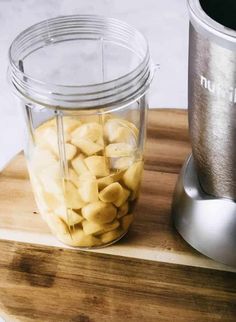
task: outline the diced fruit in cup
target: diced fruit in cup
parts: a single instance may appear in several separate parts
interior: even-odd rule
[[[56,128],[48,127],[46,128],[40,128],[36,131],[35,136],[35,140],[37,145],[49,150],[50,151],[55,154],[57,155],[58,153],[58,144],[57,133]]]
[[[83,230],[78,228],[70,233],[71,234],[57,234],[58,239],[62,241],[64,243],[72,246],[85,247],[90,247],[97,246],[101,245],[101,240],[92,235],[85,235],[83,231]]]
[[[96,202],[88,204],[82,208],[82,213],[83,217],[89,221],[92,221],[101,224],[103,224],[111,222],[115,219],[117,212],[116,208],[110,203],[105,203],[101,201]]]
[[[83,138],[96,142],[103,134],[102,126],[98,123],[94,122],[89,123],[83,124],[74,131],[71,134],[72,140],[78,140],[82,138]]]
[[[123,193],[123,189],[121,185],[118,182],[114,182],[103,189],[99,194],[99,199],[104,202],[115,202]]]
[[[54,210],[54,213],[62,219],[63,219],[65,223],[67,223],[68,226],[72,226],[78,224],[82,222],[83,218],[81,215],[71,209],[67,209],[65,205],[63,206],[65,207],[61,207]]]
[[[46,221],[48,225],[51,230],[55,235],[59,235],[63,236],[64,235],[68,235],[69,233],[68,227],[67,226],[62,219],[61,219],[53,213],[46,213],[45,216]]]
[[[66,159],[68,160],[72,160],[76,154],[77,152],[77,148],[73,145],[69,143],[65,143],[65,149]]]
[[[143,162],[141,161],[137,161],[139,162],[136,162],[131,166],[128,168],[124,174],[123,179],[124,183],[127,187],[128,188],[134,191],[136,191],[139,186],[141,178],[143,167]]]
[[[58,161],[57,160],[54,154],[53,154],[48,150],[44,148],[39,147],[35,147],[33,151],[31,160],[30,161],[30,167],[33,169],[31,170],[36,172],[44,169],[48,167],[49,166],[57,164]]]
[[[111,223],[107,223],[103,225],[103,228],[102,233],[103,233],[115,230],[117,228],[120,226],[120,222],[117,220],[112,221]]]
[[[100,139],[99,137],[98,140],[95,142],[102,147],[103,147],[104,150],[105,142],[104,144],[104,139],[101,135]]]
[[[101,235],[101,240],[103,244],[106,244],[111,242],[119,238],[123,233],[123,231],[118,228],[119,229],[116,229],[112,231],[107,232]]]
[[[89,235],[98,233],[102,232],[103,228],[102,225],[95,222],[91,221],[84,220],[82,223],[83,230],[86,235]]]
[[[56,163],[47,167],[46,167],[41,171],[38,174],[39,179],[41,182],[45,191],[56,195],[60,195],[63,194],[62,177],[61,179],[60,172],[60,165]]]
[[[124,124],[122,125],[126,126],[131,129],[131,130],[136,137],[138,137],[138,132],[139,134],[138,128],[134,125],[135,124],[127,120],[123,119],[119,119],[121,124]]]
[[[71,237],[72,241],[72,245],[75,246],[77,245],[83,247],[90,247],[98,245],[102,244],[101,243],[99,239],[91,235],[85,235],[83,231],[78,229],[79,230],[75,230],[74,233],[72,233]]]
[[[96,143],[89,139],[85,138],[75,138],[71,140],[72,144],[73,144],[79,148],[83,153],[89,156],[94,154],[102,150],[103,150],[103,146],[100,144]]]
[[[49,193],[45,191],[44,190],[42,196],[41,194],[41,198],[44,202],[46,206],[47,204],[48,209],[53,210],[53,209],[65,207],[64,199],[63,194],[57,194]]]
[[[72,166],[77,173],[78,175],[82,175],[82,174],[87,172],[89,171],[84,161],[84,158],[83,160],[80,156],[72,160]]]
[[[110,172],[107,158],[103,156],[90,156],[85,159],[84,162],[91,173],[95,176],[99,177],[103,177],[108,176]]]
[[[124,188],[122,188],[122,193],[120,193],[118,197],[113,203],[116,207],[120,207],[123,203],[125,203],[128,198],[130,194],[130,191]]]
[[[59,152],[58,143],[57,132],[55,128],[48,128],[44,130],[42,129],[38,132],[36,131],[35,139],[37,144],[39,146],[48,150],[56,156],[59,157]],[[65,145],[65,152],[67,160],[70,160],[76,155],[77,149],[73,144],[68,143],[69,139],[69,134],[68,134],[64,137]]]
[[[123,216],[121,219],[121,223],[122,227],[126,232],[129,228],[129,227],[133,221],[133,214],[128,214],[130,215]]]
[[[140,183],[141,183],[140,181],[136,189],[137,190],[134,190],[131,194],[130,200],[132,201],[136,200],[139,196],[140,190]]]
[[[118,219],[124,216],[128,213],[129,209],[129,204],[126,200],[126,202],[120,206],[118,210],[117,217]]]
[[[93,222],[91,222],[86,220],[82,222],[82,226],[85,234],[88,235],[92,234],[96,236],[98,236],[106,232],[114,230],[120,226],[120,224],[118,220],[114,220],[113,222],[104,224],[100,224]]]
[[[78,186],[79,186],[78,190],[80,195],[82,199],[85,203],[94,202],[98,201],[98,185],[96,179],[96,177],[91,175],[90,173],[85,173],[79,177]]]
[[[67,207],[73,209],[81,209],[85,204],[85,203],[81,197],[78,190],[72,183],[68,181],[69,182],[65,182],[65,199]]]
[[[74,130],[81,125],[81,121],[77,118],[69,117],[64,117],[63,120],[63,128],[65,133],[70,133]]]
[[[69,168],[68,171],[68,180],[69,180],[78,188],[79,177],[75,171],[73,169]]]
[[[107,145],[105,149],[105,153],[107,157],[115,158],[120,157],[130,156],[134,154],[135,150],[133,146],[127,143],[114,143]]]
[[[111,159],[111,164],[113,169],[118,169],[120,170],[129,168],[134,162],[135,160],[134,156],[130,157],[125,157],[115,158]]]
[[[123,120],[114,118],[109,120],[105,123],[104,130],[104,134],[107,139],[110,143],[116,143],[123,142],[127,143],[134,144],[136,143],[138,131],[136,127],[131,123],[127,121],[127,123],[123,122]]]
[[[116,182],[122,179],[123,173],[125,172],[120,171],[112,173],[110,175],[102,178],[97,179],[98,185],[99,190],[105,189],[104,188],[112,183]]]
[[[138,130],[135,125],[128,121],[113,117],[109,115],[97,116],[91,121],[91,116],[79,117],[72,117],[64,116],[63,121],[65,152],[66,160],[60,160],[58,144],[56,119],[48,121],[35,130],[35,145],[29,165],[32,182],[40,212],[54,234],[63,242],[71,246],[92,247],[108,244],[118,239],[126,232],[133,221],[133,207],[138,196],[143,165],[143,161],[136,161],[138,154],[137,146]]]

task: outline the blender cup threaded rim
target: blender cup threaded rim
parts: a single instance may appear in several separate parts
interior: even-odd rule
[[[90,109],[102,107],[118,107],[129,103],[145,94],[149,87],[153,77],[154,69],[151,63],[147,40],[139,31],[127,24],[116,19],[93,15],[72,15],[54,18],[42,21],[28,28],[18,35],[12,43],[9,52],[9,59],[10,63],[8,71],[8,76],[17,94],[37,103],[54,108],[62,109],[86,108]],[[60,84],[49,82],[45,82],[30,76],[20,68],[19,63],[28,56],[42,47],[58,43],[69,40],[77,40],[81,37],[88,37],[88,39],[104,39],[110,41],[114,41],[120,46],[125,47],[140,57],[140,61],[137,66],[133,69],[121,76],[107,81],[86,85],[81,85]]]

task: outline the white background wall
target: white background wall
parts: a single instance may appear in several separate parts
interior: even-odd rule
[[[125,21],[131,24],[140,30],[149,40],[151,54],[154,62],[159,63],[161,67],[156,75],[151,89],[150,98],[150,107],[176,107],[186,108],[187,104],[187,58],[188,36],[188,18],[186,6],[186,0],[0,0],[0,102],[1,106],[0,127],[0,169],[15,154],[22,148],[22,122],[19,111],[16,106],[7,83],[6,77],[7,63],[7,54],[8,48],[11,42],[17,34],[27,27],[41,20],[61,15],[74,14],[99,14],[114,17]]]

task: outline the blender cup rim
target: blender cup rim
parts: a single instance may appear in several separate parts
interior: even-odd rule
[[[16,92],[21,96],[40,104],[55,107],[73,109],[79,106],[89,108],[97,108],[98,106],[115,105],[120,104],[124,101],[129,101],[137,97],[143,96],[149,87],[153,77],[154,72],[154,68],[150,58],[148,42],[145,36],[140,32],[128,24],[117,19],[94,15],[68,15],[45,20],[31,26],[20,33],[13,41],[9,49],[9,61],[8,76]],[[28,43],[37,36],[40,31],[48,33],[48,29],[53,32],[57,31],[58,26],[60,26],[60,33],[56,35],[54,39],[45,37],[46,44],[61,42],[57,39],[62,35],[64,30],[70,28],[75,31],[76,36],[82,34],[84,27],[86,32],[86,28],[94,28],[90,34],[94,34],[107,36],[122,37],[117,40],[117,44],[126,48],[137,54],[128,42],[126,46],[118,42],[118,40],[125,41],[127,37],[135,36],[143,47],[142,57],[138,55],[141,59],[135,68],[121,76],[107,81],[92,84],[72,85],[51,83],[36,79],[32,77],[19,68],[19,58],[22,53],[20,46],[25,46],[28,44],[27,50],[30,47]],[[30,51],[24,58],[40,47]],[[126,96],[121,94],[127,92]],[[66,35],[71,35],[68,31]],[[77,38],[69,40],[79,40]],[[133,86],[129,85],[133,82]]]

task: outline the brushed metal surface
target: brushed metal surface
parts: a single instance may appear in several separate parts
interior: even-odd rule
[[[189,157],[184,164],[176,185],[172,207],[172,213],[175,226],[184,239],[192,246],[199,251],[209,257],[215,260],[231,266],[236,267],[236,204],[234,201],[224,198],[215,198],[204,193],[200,186],[197,175],[196,170],[192,156]]]
[[[196,31],[190,22],[189,63],[189,120],[190,134],[194,158],[200,182],[203,189],[209,194],[219,197],[226,197],[236,200],[236,52],[219,45],[206,36]]]

